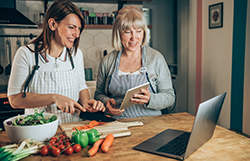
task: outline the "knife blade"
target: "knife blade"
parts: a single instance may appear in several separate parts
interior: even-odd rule
[[[117,120],[111,117],[107,117],[103,112],[97,112],[93,113],[89,112],[81,112],[79,117],[84,120],[95,120],[101,122],[110,122],[115,121]]]

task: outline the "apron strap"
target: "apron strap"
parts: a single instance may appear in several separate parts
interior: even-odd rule
[[[29,76],[26,82],[25,83],[23,96],[21,97],[25,98],[26,96],[26,90],[30,82],[34,75],[36,70],[38,70],[40,66],[38,64],[38,54],[39,53],[35,52],[35,63],[36,63],[34,67],[33,68],[32,72]],[[35,43],[35,51],[37,51],[38,47],[37,43],[36,45]]]
[[[69,47],[68,49],[67,47],[67,52],[68,52],[71,63],[72,69],[76,68],[74,66],[74,64],[73,59],[70,53]]]

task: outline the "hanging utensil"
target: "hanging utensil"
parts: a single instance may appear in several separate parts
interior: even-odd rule
[[[1,54],[0,56],[0,73],[1,75],[4,71],[4,69],[2,65],[1,64]]]
[[[27,45],[28,43],[28,42],[25,36],[24,39],[24,45]]]
[[[21,46],[21,42],[17,36],[17,42],[16,40],[17,47],[17,51]]]
[[[8,77],[10,75],[11,69],[11,41],[10,41],[7,39],[6,43],[9,47],[8,46],[9,50],[9,56],[8,54],[9,58],[9,63],[6,67],[5,69],[5,73]]]

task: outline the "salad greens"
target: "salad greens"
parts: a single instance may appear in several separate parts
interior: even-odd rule
[[[33,114],[28,115],[24,117],[19,116],[13,121],[15,122],[9,121],[7,123],[8,125],[15,126],[31,126],[44,124],[52,122],[56,120],[57,118],[57,116],[56,115],[52,115],[52,116],[48,118],[44,118],[44,114],[43,116],[44,111],[43,111],[40,113],[39,114],[35,108],[35,113]]]

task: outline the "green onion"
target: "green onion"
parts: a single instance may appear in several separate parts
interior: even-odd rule
[[[5,146],[0,148],[0,160],[3,161],[17,161],[23,158],[30,156],[31,154],[35,154],[39,152],[40,148],[39,146],[40,146],[44,143],[40,142],[33,142],[32,140],[28,139],[21,142],[20,146],[15,145],[17,144],[9,145]]]

